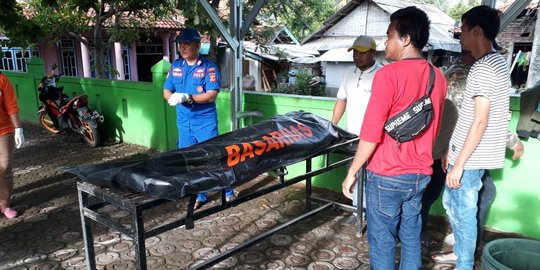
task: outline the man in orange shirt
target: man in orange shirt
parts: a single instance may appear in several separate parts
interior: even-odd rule
[[[14,147],[20,148],[24,142],[23,130],[19,119],[17,102],[15,92],[12,85],[4,74],[0,73],[0,212],[5,215],[8,219],[14,218],[18,215],[14,209],[10,208],[10,201],[13,188],[13,182],[12,163]]]

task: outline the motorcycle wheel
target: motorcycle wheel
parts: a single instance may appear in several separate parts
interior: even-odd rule
[[[84,131],[83,136],[84,141],[90,146],[92,147],[96,147],[100,144],[100,139],[99,134],[97,129],[91,126],[86,122],[82,122],[82,127]]]
[[[47,130],[52,133],[57,134],[60,132],[54,125],[53,121],[50,119],[49,115],[45,112],[40,112],[39,115],[39,120],[41,125]]]

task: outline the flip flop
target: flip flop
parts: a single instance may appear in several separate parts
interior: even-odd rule
[[[457,260],[457,258],[452,251],[447,253],[444,253],[432,255],[431,258],[435,263],[442,264],[455,264]]]
[[[2,212],[5,216],[6,218],[11,219],[15,218],[17,215],[17,211],[13,210],[15,209],[9,208],[5,208]]]

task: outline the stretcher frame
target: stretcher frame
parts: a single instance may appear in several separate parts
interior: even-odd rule
[[[357,182],[358,192],[356,194],[359,207],[355,207],[337,202],[312,196],[312,177],[346,165],[354,158],[350,151],[342,150],[358,142],[357,138],[345,142],[333,145],[309,158],[305,159],[305,174],[294,177],[290,179],[285,179],[286,171],[285,167],[278,169],[277,174],[279,178],[279,183],[262,188],[252,193],[237,198],[229,202],[225,201],[225,192],[221,191],[221,204],[195,211],[194,206],[196,199],[196,195],[190,196],[186,215],[173,221],[149,229],[144,228],[143,211],[151,209],[163,204],[171,202],[170,200],[155,198],[144,194],[124,192],[98,186],[85,182],[78,182],[77,186],[81,221],[87,265],[87,269],[94,270],[96,266],[92,227],[92,220],[117,231],[132,239],[134,243],[136,267],[140,270],[146,270],[147,268],[145,240],[175,228],[185,225],[186,229],[194,229],[194,221],[272,192],[305,180],[305,199],[307,212],[289,221],[279,225],[205,261],[192,266],[188,269],[205,269],[222,261],[237,252],[256,244],[282,230],[315,214],[331,207],[335,207],[352,212],[357,211],[356,236],[362,236],[364,227],[362,216],[363,209],[362,200],[365,173],[365,169]],[[99,209],[108,205],[113,205],[130,213],[131,217],[131,229],[107,216],[98,212]],[[325,163],[320,169],[312,170],[312,158],[324,156]],[[330,163],[330,157],[331,153],[346,155],[345,159]],[[312,202],[322,203],[319,207],[312,209]],[[93,197],[99,201],[91,203],[89,199]]]

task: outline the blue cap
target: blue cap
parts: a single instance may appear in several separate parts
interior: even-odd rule
[[[182,31],[175,39],[176,42],[194,42],[192,41],[200,42],[201,40],[201,38],[197,30],[190,28],[186,28],[182,30]]]

